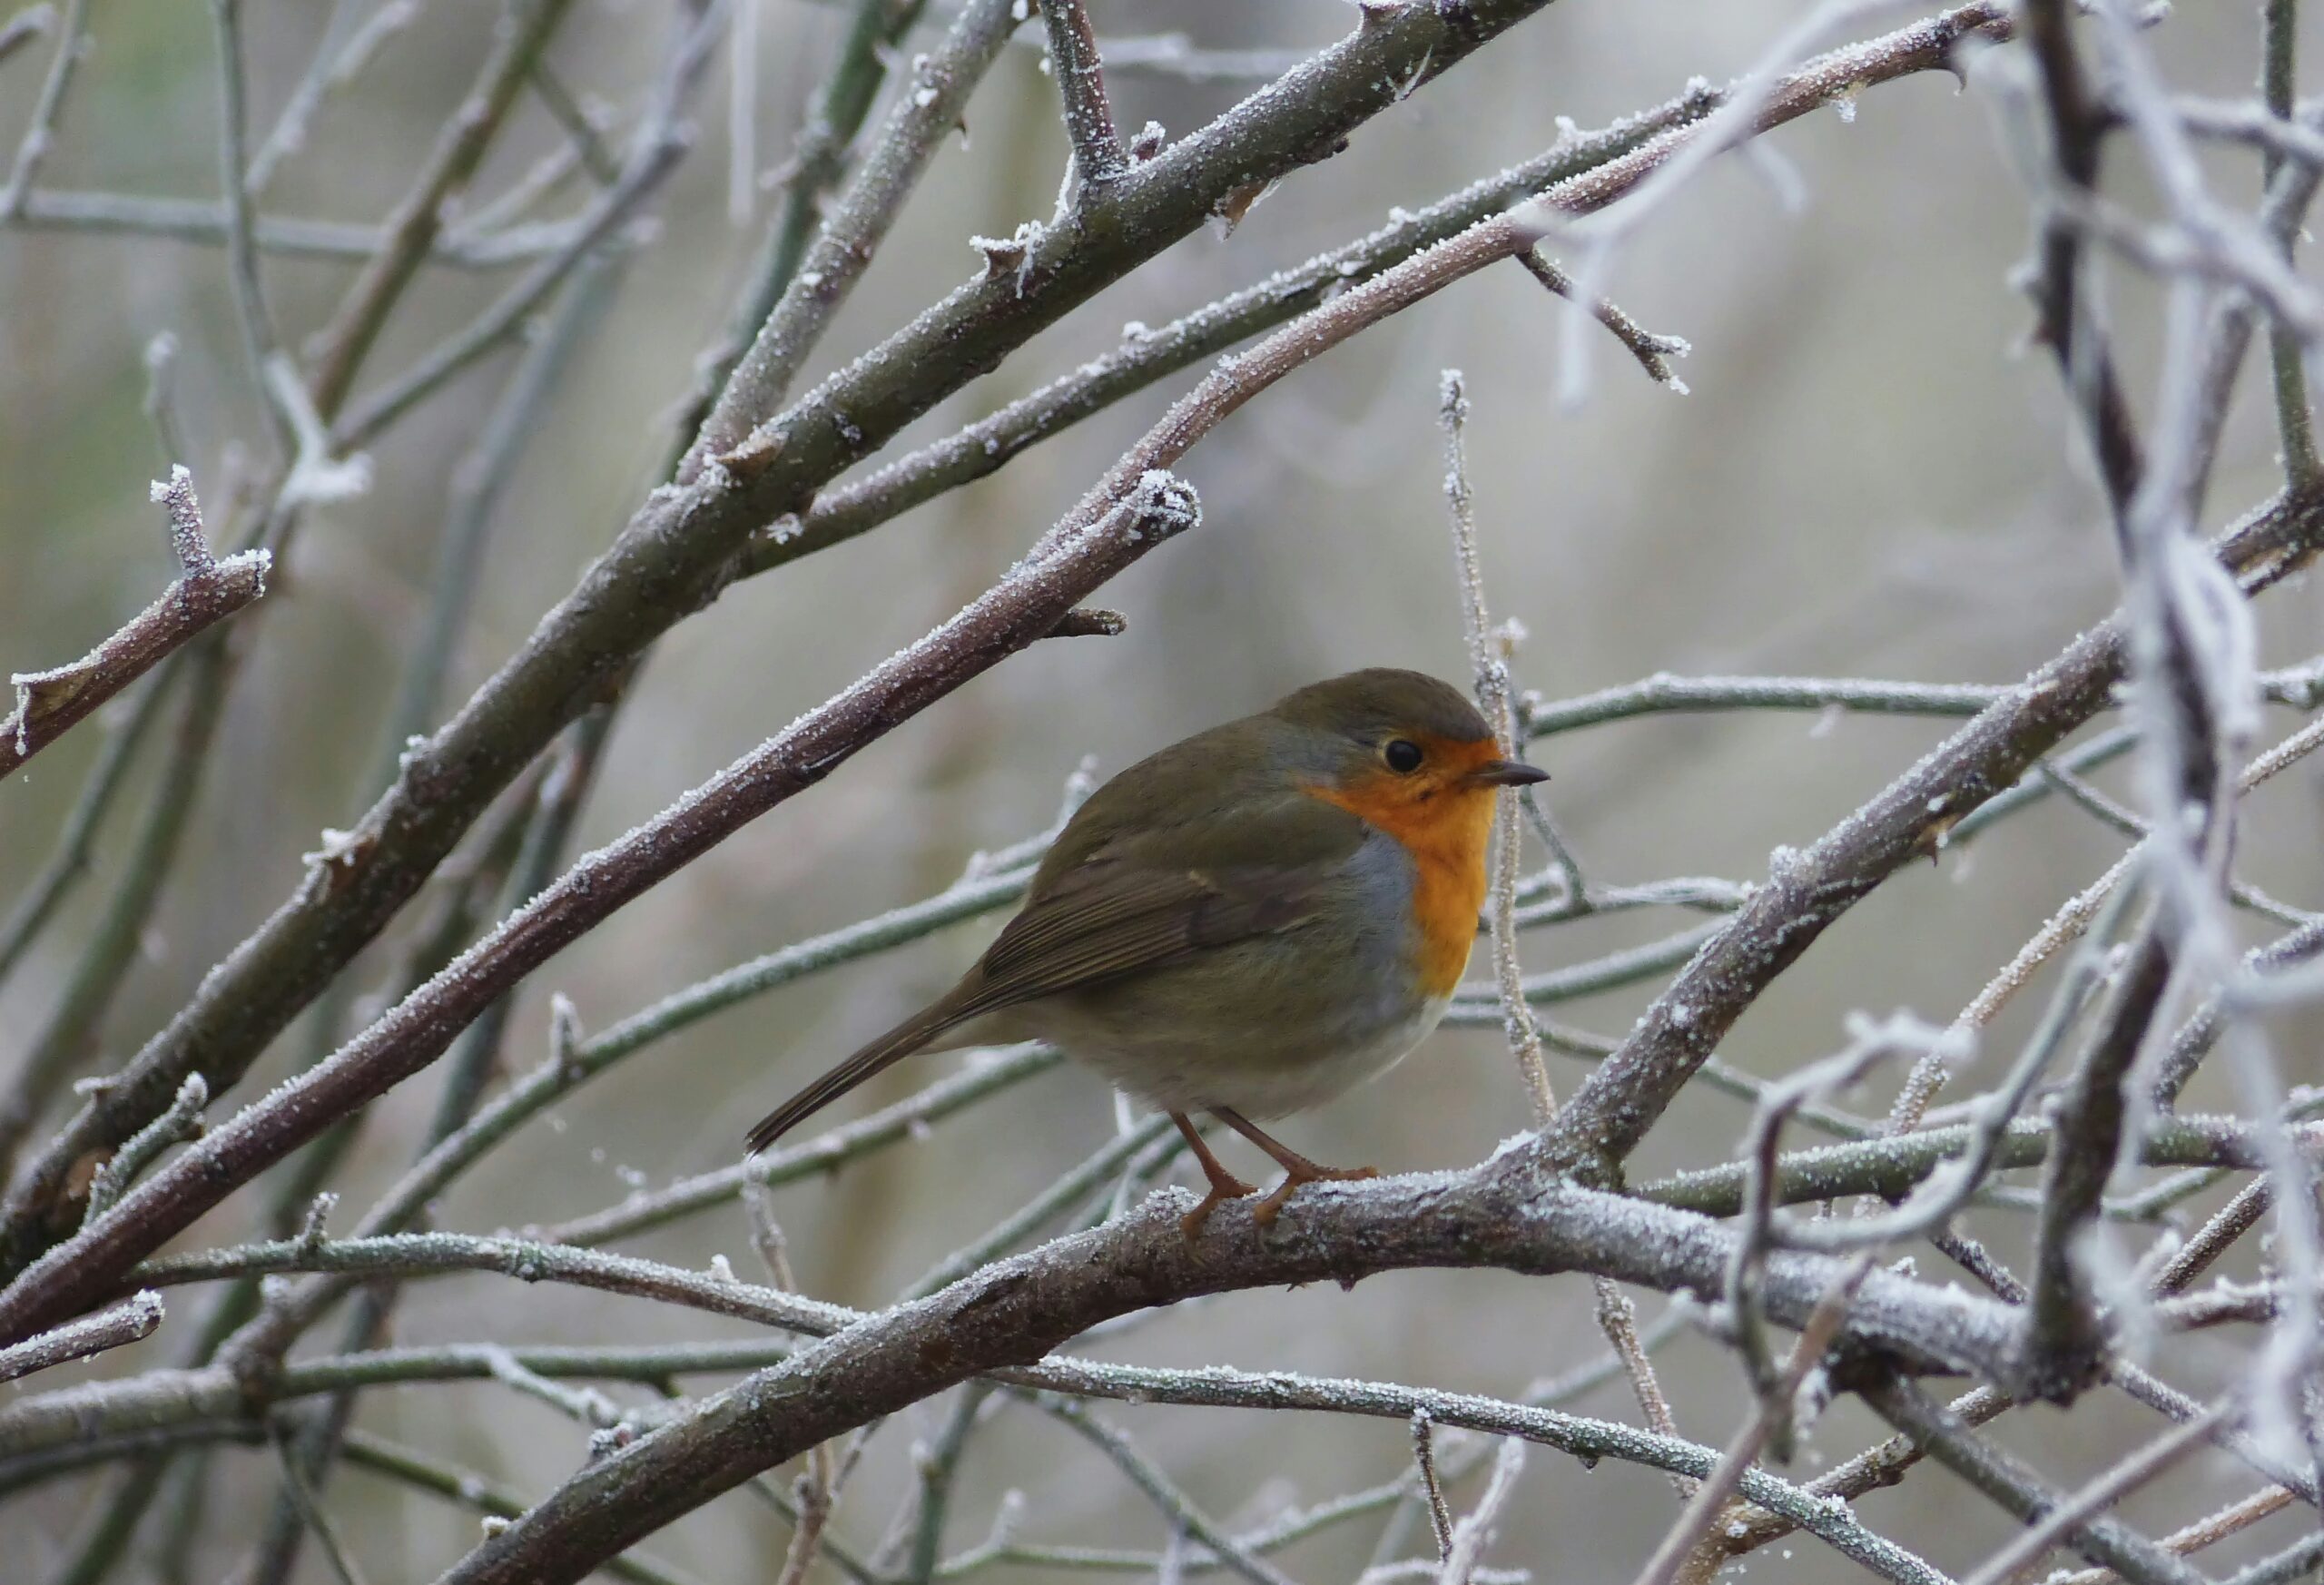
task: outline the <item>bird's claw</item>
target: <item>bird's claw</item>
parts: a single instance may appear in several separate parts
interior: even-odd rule
[[[1263,1232],[1271,1227],[1293,1193],[1303,1185],[1312,1182],[1351,1182],[1373,1179],[1378,1176],[1377,1169],[1369,1167],[1349,1169],[1330,1168],[1310,1164],[1312,1170],[1287,1172],[1282,1182],[1254,1208],[1254,1221]]]
[[[1182,1218],[1182,1229],[1186,1241],[1190,1246],[1197,1242],[1211,1214],[1221,1205],[1230,1200],[1244,1198],[1258,1193],[1256,1186],[1222,1172],[1210,1177],[1208,1192],[1200,1203]]]

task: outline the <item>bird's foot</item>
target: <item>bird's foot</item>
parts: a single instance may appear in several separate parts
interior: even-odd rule
[[[1209,1216],[1217,1206],[1227,1201],[1249,1196],[1258,1192],[1256,1186],[1245,1182],[1221,1168],[1208,1174],[1208,1192],[1194,1209],[1182,1218],[1182,1229],[1187,1242],[1190,1245],[1197,1242]]]
[[[1376,1169],[1369,1167],[1347,1169],[1327,1167],[1304,1159],[1299,1167],[1288,1167],[1284,1180],[1254,1208],[1254,1220],[1262,1230],[1271,1227],[1293,1193],[1303,1185],[1311,1182],[1346,1182],[1370,1180],[1379,1176]]]

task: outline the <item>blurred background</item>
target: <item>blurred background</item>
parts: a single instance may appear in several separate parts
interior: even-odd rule
[[[537,975],[515,1017],[509,1062],[538,1060],[554,989],[594,1029],[734,961],[939,891],[976,853],[1041,830],[1082,755],[1101,773],[1320,675],[1380,663],[1467,676],[1440,487],[1438,371],[1467,371],[1472,471],[1493,609],[1525,625],[1520,681],[1554,698],[1669,670],[2013,682],[2112,605],[2113,557],[2046,359],[2022,355],[2026,207],[1984,98],[1937,73],[1868,91],[1852,121],[1818,113],[1770,140],[1782,164],[1726,159],[1661,209],[1618,261],[1610,293],[1649,329],[1692,341],[1677,396],[1591,333],[1586,400],[1560,404],[1561,307],[1513,266],[1451,289],[1273,389],[1188,458],[1206,519],[1105,591],[1127,635],[1042,645],[999,667],[628,910]],[[501,353],[371,447],[371,490],[311,514],[261,606],[178,874],[103,1024],[93,1069],[117,1066],[299,880],[300,856],[368,805],[379,727],[423,611],[450,477],[515,362]],[[70,659],[151,599],[172,572],[146,483],[164,463],[141,410],[148,341],[173,334],[188,463],[217,507],[264,435],[216,246],[22,222],[0,231],[0,665],[26,670]],[[1231,233],[1192,236],[916,425],[890,453],[954,428],[1115,344],[1126,321],[1163,322],[1584,128],[1743,71],[1807,8],[1778,0],[1565,0],[1362,130],[1344,156],[1290,177]],[[658,646],[615,732],[579,842],[621,833],[986,587],[1188,382],[1189,371],[867,537],[737,586]],[[654,206],[655,236],[607,281],[601,323],[564,367],[501,505],[448,694],[455,701],[501,663],[628,516],[780,194],[733,210],[730,67],[722,54],[695,106],[698,146]],[[595,1082],[460,1182],[438,1222],[476,1233],[573,1216],[731,1160],[759,1111],[960,971],[990,920],[811,980],[692,1029]],[[1807,844],[1943,735],[1943,721],[1737,713],[1600,725],[1537,746],[1551,803],[1594,881],[1764,876],[1772,847]],[[2034,928],[2123,845],[2090,816],[2054,799],[1885,887],[1828,934],[1738,1027],[1722,1054],[1765,1076],[1837,1048],[1851,1009],[1949,1019]],[[1431,1272],[1186,1305],[1095,1350],[1110,1358],[1365,1375],[1508,1395],[1600,1353],[1586,1281]],[[774,1203],[806,1291],[877,1304],[1103,1143],[1116,1115],[1097,1080],[1065,1070]],[[876,341],[976,268],[966,240],[1050,215],[1066,149],[1031,27],[994,69],[817,357],[810,379]],[[106,4],[39,186],[209,200],[217,191],[215,46],[206,6]],[[472,74],[498,8],[438,0],[322,108],[263,196],[265,213],[371,224],[397,201]],[[1106,1406],[1210,1511],[1240,1526],[1400,1473],[1410,1453],[1401,1424]],[[1444,1032],[1387,1078],[1286,1127],[1303,1152],[1393,1171],[1472,1163],[1513,1129],[1527,1103],[1495,1033]],[[983,1431],[957,1491],[950,1549],[972,1545],[1013,1487],[1029,1541],[1158,1549],[1166,1524],[1114,1469],[1054,1422],[1013,1409]],[[1549,1582],[1629,1577],[1676,1511],[1662,1476],[1534,1451],[1491,1560]],[[739,1324],[621,1299],[473,1276],[416,1285],[397,1311],[398,1341],[645,1342],[748,1334]],[[530,1399],[477,1383],[368,1393],[358,1422],[537,1496],[582,1462],[586,1432]],[[1182,32],[1204,50],[1308,51],[1353,25],[1341,0],[1093,0],[1101,36]],[[429,1579],[475,1540],[473,1513],[344,1471],[328,1501],[373,1581]],[[757,0],[753,172],[777,172],[846,15],[813,0]],[[584,0],[550,48],[557,74],[628,127],[644,100],[671,17],[647,0]],[[203,1532],[143,1535],[140,1568],[219,1579],[242,1554],[278,1477],[263,1452],[223,1452]],[[41,866],[104,734],[86,728],[41,757],[0,796],[0,901]],[[123,855],[116,814],[92,876],[0,997],[0,1083],[53,1005]],[[1866,1501],[1866,1520],[1948,1570],[1971,1567],[2007,1527],[1939,1472]],[[2316,776],[2298,771],[2253,802],[2242,871],[2295,905],[2324,903]],[[2154,36],[2176,87],[2248,94],[2260,32],[2252,5],[2183,7]],[[706,1580],[772,1579],[783,1531],[739,1496],[689,1517],[651,1547]],[[1997,1434],[2063,1477],[2093,1469],[2152,1418],[2118,1399],[2014,1416]],[[250,0],[251,125],[269,127],[331,24],[329,5]],[[368,367],[392,373],[491,300],[507,271],[428,269]],[[874,1442],[835,1523],[859,1550],[876,1543],[944,1406],[924,1405]],[[1748,1401],[1729,1354],[1683,1333],[1660,1355],[1682,1432],[1722,1443]],[[1111,74],[1118,122],[1191,131],[1254,84],[1123,69]],[[1647,1142],[1638,1176],[1728,1158],[1748,1117],[1732,1099],[1689,1094]],[[2255,362],[2211,494],[2214,527],[2273,493],[2273,442]],[[344,1176],[358,1206],[406,1165],[434,1102],[426,1077],[383,1100]],[[0,1507],[11,1568],[31,1578],[64,1548],[97,1485],[65,1482]],[[290,345],[320,327],[351,276],[346,262],[270,256],[263,281]],[[753,1265],[742,1211],[731,1205],[624,1245],[680,1264]],[[2233,1465],[2199,1459],[2127,1516],[2167,1530],[2243,1490]],[[1631,915],[1529,938],[1530,968],[1579,961],[1685,923]],[[472,189],[503,192],[564,136],[528,100]],[[2271,665],[2315,653],[2319,599],[2303,581],[2261,607]],[[1359,1524],[1280,1555],[1296,1580],[1352,1580],[1374,1542]],[[2122,277],[2110,303],[2142,403],[2151,389],[2153,297]],[[47,44],[0,67],[0,149],[14,148],[44,68]],[[1754,1561],[1789,1580],[1851,1579],[1855,1566],[1806,1539]],[[1850,1405],[1817,1426],[1800,1478],[1877,1436]],[[1560,1008],[1561,1019],[1619,1035],[1652,987]],[[2280,1053],[2293,1082],[2322,1078],[2309,1023],[2286,1022]],[[893,1069],[849,1115],[904,1095],[958,1058]],[[2004,1060],[2039,1008],[2031,995],[1998,1026],[1981,1076]],[[236,1096],[256,1094],[312,1055],[286,1038]],[[250,1236],[248,1195],[191,1236],[202,1246]],[[2191,1345],[2168,1371],[2193,1391],[2232,1363]],[[2016,1261],[2031,1227],[1989,1212],[1974,1227]],[[2212,166],[2221,193],[2248,202],[2257,176],[2242,154]],[[1635,1419],[1619,1380],[1575,1407]],[[103,1367],[161,1363],[170,1329]],[[395,954],[381,947],[357,975],[376,994]],[[1908,20],[1888,6],[1827,45]]]

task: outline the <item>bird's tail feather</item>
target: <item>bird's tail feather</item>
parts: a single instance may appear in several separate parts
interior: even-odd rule
[[[747,1135],[749,1153],[764,1150],[793,1127],[895,1062],[917,1051],[971,1014],[949,995],[859,1049],[761,1119]]]

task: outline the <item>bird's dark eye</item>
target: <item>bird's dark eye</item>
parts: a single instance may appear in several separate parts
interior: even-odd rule
[[[1408,740],[1400,738],[1389,741],[1382,750],[1384,762],[1390,770],[1400,774],[1408,774],[1417,770],[1423,763],[1423,753],[1419,745]]]

